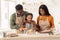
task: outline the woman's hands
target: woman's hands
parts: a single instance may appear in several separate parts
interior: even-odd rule
[[[51,31],[55,30],[53,29],[55,28],[50,28]]]
[[[54,28],[50,28],[49,30],[45,30],[41,31],[43,33],[50,32],[54,30]]]
[[[40,32],[45,33],[50,32],[50,30],[49,30],[44,30]]]

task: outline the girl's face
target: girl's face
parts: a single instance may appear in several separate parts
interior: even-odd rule
[[[27,21],[30,22],[31,22],[32,18],[32,16],[30,15],[27,16]]]
[[[45,15],[45,11],[42,9],[40,9],[40,11],[41,15]]]

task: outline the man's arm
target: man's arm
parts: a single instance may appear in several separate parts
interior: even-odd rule
[[[18,26],[20,25],[16,25],[15,20],[17,19],[14,17],[17,17],[13,14],[10,19],[10,28],[13,29],[18,29]]]

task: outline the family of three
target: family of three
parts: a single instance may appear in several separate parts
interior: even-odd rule
[[[16,5],[15,10],[16,8],[16,13],[12,14],[12,15],[10,19],[10,28],[12,29],[16,29],[20,31],[29,30],[36,31],[40,33],[49,33],[53,31],[54,29],[54,20],[50,13],[49,12],[49,11],[46,5],[42,4],[39,8],[39,15],[36,20],[37,20],[37,24],[33,19],[32,21],[33,17],[33,14],[25,11],[23,10],[23,6],[21,4],[17,4],[19,5]]]

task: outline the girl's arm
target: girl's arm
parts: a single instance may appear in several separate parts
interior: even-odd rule
[[[39,23],[39,15],[37,18],[37,26]]]

